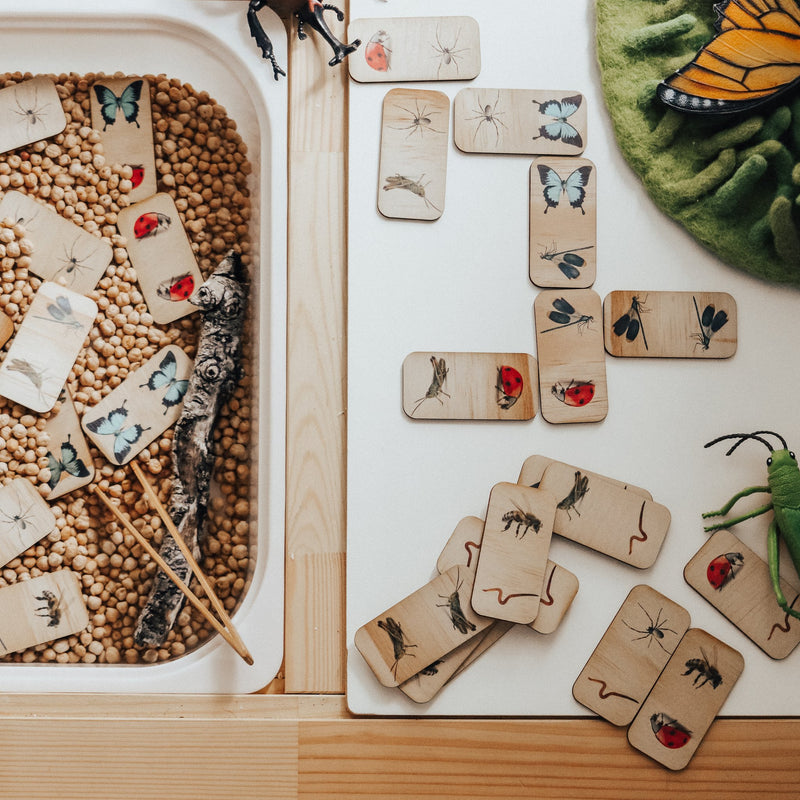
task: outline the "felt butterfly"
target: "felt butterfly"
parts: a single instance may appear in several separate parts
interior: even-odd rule
[[[177,361],[173,352],[169,350],[164,356],[158,368],[150,377],[146,383],[140,385],[140,389],[146,385],[152,392],[167,386],[167,390],[161,402],[165,406],[164,413],[170,408],[181,402],[188,389],[189,380],[177,380]]]
[[[586,195],[585,187],[587,186],[591,172],[592,166],[583,166],[575,169],[564,181],[551,167],[539,164],[537,166],[541,182],[544,187],[543,194],[546,203],[545,214],[551,208],[556,208],[559,204],[562,193],[566,195],[571,207],[580,209],[582,214],[586,214],[582,206]]]
[[[573,145],[579,148],[583,148],[583,141],[581,135],[573,125],[567,122],[567,118],[573,115],[579,108],[582,102],[582,95],[576,95],[571,97],[564,98],[560,101],[550,100],[539,104],[539,113],[553,118],[552,122],[542,125],[539,129],[539,135],[531,138],[535,140],[542,137],[552,141],[560,140],[567,144]]]
[[[714,6],[717,13],[714,38],[700,50],[692,61],[658,85],[657,94],[664,103],[679,110],[709,114],[732,113],[751,109],[794,86],[800,79],[800,7],[795,0],[726,0]]]
[[[120,110],[128,123],[135,123],[137,128],[141,127],[138,121],[139,103],[143,81],[139,79],[132,82],[123,90],[119,97],[111,89],[101,84],[94,84],[93,87],[97,100],[100,104],[100,112],[104,122],[104,131],[108,125],[115,124],[118,110]]]
[[[36,314],[36,318],[54,322],[71,328],[82,329],[82,324],[74,315],[69,299],[62,294],[55,298],[55,303],[50,303],[45,307],[50,317],[44,317]]]
[[[57,459],[49,450],[46,456],[51,476],[48,482],[49,488],[54,489],[61,479],[64,473],[80,478],[88,477],[90,473],[83,461],[77,456],[77,451],[70,441],[70,435],[67,440],[60,445],[60,459]]]
[[[110,411],[108,415],[86,423],[86,428],[93,433],[104,436],[109,435],[114,436],[113,453],[118,463],[122,464],[130,453],[132,445],[136,443],[141,437],[142,433],[150,428],[144,428],[138,423],[124,428],[129,413],[125,406],[125,401],[121,406]]]

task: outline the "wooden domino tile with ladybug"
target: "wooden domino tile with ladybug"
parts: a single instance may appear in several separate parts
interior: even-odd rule
[[[116,388],[84,413],[81,424],[86,434],[112,464],[122,465],[127,463],[177,421],[181,413],[193,366],[193,362],[180,346],[168,345],[157,352],[144,364],[132,373]]]
[[[602,309],[600,297],[591,289],[547,290],[538,293],[533,306],[538,358],[541,414],[550,423],[577,423],[602,421],[608,413],[608,397],[602,327]]]
[[[747,636],[770,657],[776,659],[786,658],[800,643],[800,621],[787,614],[777,603],[770,577],[768,564],[727,529],[715,532],[683,568],[685,581]],[[790,607],[797,609],[800,605],[800,591],[782,578],[781,587]]]
[[[47,420],[45,430],[49,437],[48,449],[46,455],[50,475],[46,485],[50,488],[46,498],[51,501],[91,482],[95,472],[92,458],[80,424],[79,418],[68,390],[65,386],[59,398],[61,403],[60,410]]]
[[[478,76],[481,68],[480,35],[478,23],[474,18],[466,16],[425,17],[357,18],[348,25],[348,41],[359,39],[362,43],[361,48],[346,60],[351,78],[361,83],[390,82],[470,80]]]
[[[414,352],[408,355],[403,362],[403,411],[413,419],[444,419],[525,420],[532,419],[536,413],[536,399],[535,384],[537,373],[537,364],[533,356],[523,353]]]
[[[547,156],[534,159],[530,169],[529,236],[529,275],[532,282],[541,288],[587,288],[595,282],[596,270],[597,233],[596,229],[597,181],[595,164],[584,158]]]
[[[446,95],[437,91],[399,88],[390,90],[385,96],[382,109],[382,117],[377,207],[386,218],[422,220],[434,221],[444,212],[449,132],[450,101]]]
[[[152,115],[149,82],[144,78],[132,76],[122,78],[110,77],[98,79],[92,86],[90,95],[92,126],[100,132],[107,163],[117,163],[131,167],[133,187],[127,198],[132,202],[137,202],[154,194],[157,190],[157,176],[155,162]]]
[[[581,154],[586,146],[587,118],[585,99],[582,94],[572,91],[548,91],[517,89],[482,89],[470,87],[459,91],[454,100],[454,142],[461,151],[469,153],[576,156]]]
[[[160,324],[167,324],[198,310],[188,299],[203,282],[202,276],[175,202],[169,194],[158,193],[120,211],[117,220],[118,231],[126,238],[129,257],[136,270],[143,297],[154,320]]]
[[[0,118],[4,121],[0,129],[0,153],[4,153],[34,142],[49,138],[63,131],[66,127],[67,121],[56,86],[52,79],[44,76],[38,76],[0,90]]]
[[[84,601],[78,576],[70,570],[62,569],[0,588],[0,655],[21,651],[34,646],[81,632],[86,628],[89,622],[89,616]]]
[[[744,669],[744,660],[741,653],[702,630],[697,628],[687,630],[628,730],[628,741],[634,747],[669,769],[679,770],[687,766]]]
[[[0,488],[0,566],[3,566],[56,529],[56,518],[49,506],[31,482],[24,478],[16,478]]]
[[[722,292],[671,292],[613,291],[605,297],[603,305],[604,333],[605,348],[610,355],[620,357],[729,358],[735,354],[737,347],[737,310],[734,298],[729,294]]]

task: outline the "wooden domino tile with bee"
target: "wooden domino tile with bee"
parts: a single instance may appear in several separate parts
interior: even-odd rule
[[[596,271],[597,234],[596,229],[597,181],[595,164],[584,158],[547,156],[535,159],[530,167],[529,238],[529,277],[534,284],[543,288],[587,288],[594,283]]]
[[[359,18],[351,21],[348,27],[348,41],[361,40],[361,48],[346,60],[351,78],[361,83],[390,82],[471,80],[479,75],[481,67],[480,34],[477,20],[468,16],[428,16],[392,18]]]
[[[56,518],[49,506],[31,482],[24,478],[16,478],[0,488],[0,566],[3,566],[56,529]]]
[[[26,145],[52,137],[66,129],[67,121],[56,86],[52,79],[44,76],[37,76],[0,90],[0,117],[4,122],[0,130],[0,154]]]
[[[47,420],[45,430],[49,436],[48,450],[46,454],[50,476],[47,482],[50,491],[47,496],[49,502],[89,483],[94,477],[94,464],[69,391],[65,386],[59,398],[61,403],[60,410]]]
[[[620,357],[661,357],[719,359],[733,357],[737,348],[737,307],[733,297],[725,292],[613,291],[605,297],[603,304],[604,334],[605,347],[610,355]]]
[[[600,297],[590,289],[546,290],[537,294],[533,307],[537,346],[540,392],[541,414],[549,423],[597,422],[605,418],[608,411],[608,397],[602,327],[602,309]]]
[[[683,568],[686,582],[727,618],[771,658],[784,659],[800,644],[800,621],[790,616],[778,605],[771,582],[768,564],[727,529],[715,532]],[[797,609],[800,605],[800,590],[781,579],[781,587],[790,607]]]

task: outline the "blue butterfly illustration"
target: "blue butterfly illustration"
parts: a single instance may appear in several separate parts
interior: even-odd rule
[[[48,484],[51,490],[55,488],[65,473],[80,478],[87,477],[90,473],[83,461],[78,456],[75,448],[70,441],[71,436],[68,436],[66,441],[60,445],[60,459],[58,459],[48,450],[46,456],[51,475]]]
[[[585,188],[588,183],[592,168],[591,166],[583,166],[576,169],[564,180],[550,167],[542,164],[537,165],[541,182],[544,187],[543,194],[546,203],[545,214],[551,208],[556,208],[559,204],[562,193],[566,195],[571,207],[580,209],[582,214],[585,214],[583,204],[586,194]]]
[[[167,390],[161,402],[165,406],[164,415],[167,410],[181,402],[188,389],[189,381],[177,379],[177,362],[173,351],[168,351],[164,356],[158,368],[150,377],[146,383],[141,384],[140,388],[147,385],[151,392],[167,386]]]
[[[567,122],[567,118],[573,115],[581,105],[582,99],[581,95],[564,98],[560,101],[550,100],[539,104],[539,113],[553,118],[552,122],[542,125],[539,129],[539,135],[531,138],[535,140],[542,137],[552,141],[560,140],[567,144],[573,145],[579,148],[583,148],[583,141],[581,136],[574,126]]]
[[[122,111],[123,116],[128,123],[135,123],[137,128],[140,127],[138,120],[139,107],[138,103],[140,99],[143,82],[141,79],[134,81],[127,86],[119,96],[106,86],[101,84],[94,84],[93,89],[98,101],[101,105],[100,112],[104,122],[104,131],[108,125],[115,124],[118,110]]]
[[[93,433],[101,435],[114,435],[113,453],[118,463],[122,464],[129,454],[132,446],[141,438],[142,433],[151,428],[144,428],[138,423],[128,427],[123,427],[129,413],[125,406],[125,400],[121,406],[110,411],[107,417],[100,417],[96,420],[86,423],[86,428]]]
[[[55,298],[55,303],[49,303],[46,308],[49,317],[36,315],[36,318],[54,322],[75,329],[79,330],[83,327],[81,322],[75,317],[69,299],[62,294]]]

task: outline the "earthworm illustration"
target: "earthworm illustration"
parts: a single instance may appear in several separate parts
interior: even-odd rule
[[[636,698],[614,691],[608,691],[606,681],[597,678],[587,677],[589,681],[601,684],[600,688],[598,692],[600,699],[607,699],[614,696],[633,701],[634,702],[638,702]]]
[[[629,556],[631,553],[634,540],[644,542],[648,539],[648,536],[644,530],[642,524],[645,506],[646,501],[643,501],[640,511],[638,527],[641,534],[641,536],[634,535],[630,537],[629,544]]]
[[[533,593],[512,593],[503,598],[503,590],[499,587],[492,587],[494,588],[483,589],[484,592],[489,592],[496,591],[498,594],[498,600],[499,604],[504,605],[508,603],[512,598],[529,596],[527,597],[536,597],[540,595]]]
[[[473,552],[476,552],[480,550],[480,544],[472,541],[467,541],[464,545],[465,550],[467,551],[468,557],[466,566],[470,568],[473,556]]]
[[[784,633],[788,633],[790,630],[790,615],[786,612],[784,620],[784,624],[776,623],[772,626],[768,638],[768,642],[777,629]],[[790,605],[790,607],[794,607],[794,605],[800,597],[798,593]]]
[[[553,605],[555,599],[550,592],[555,573],[555,568],[551,572],[545,588],[544,598],[540,600],[541,605],[549,606]]]

